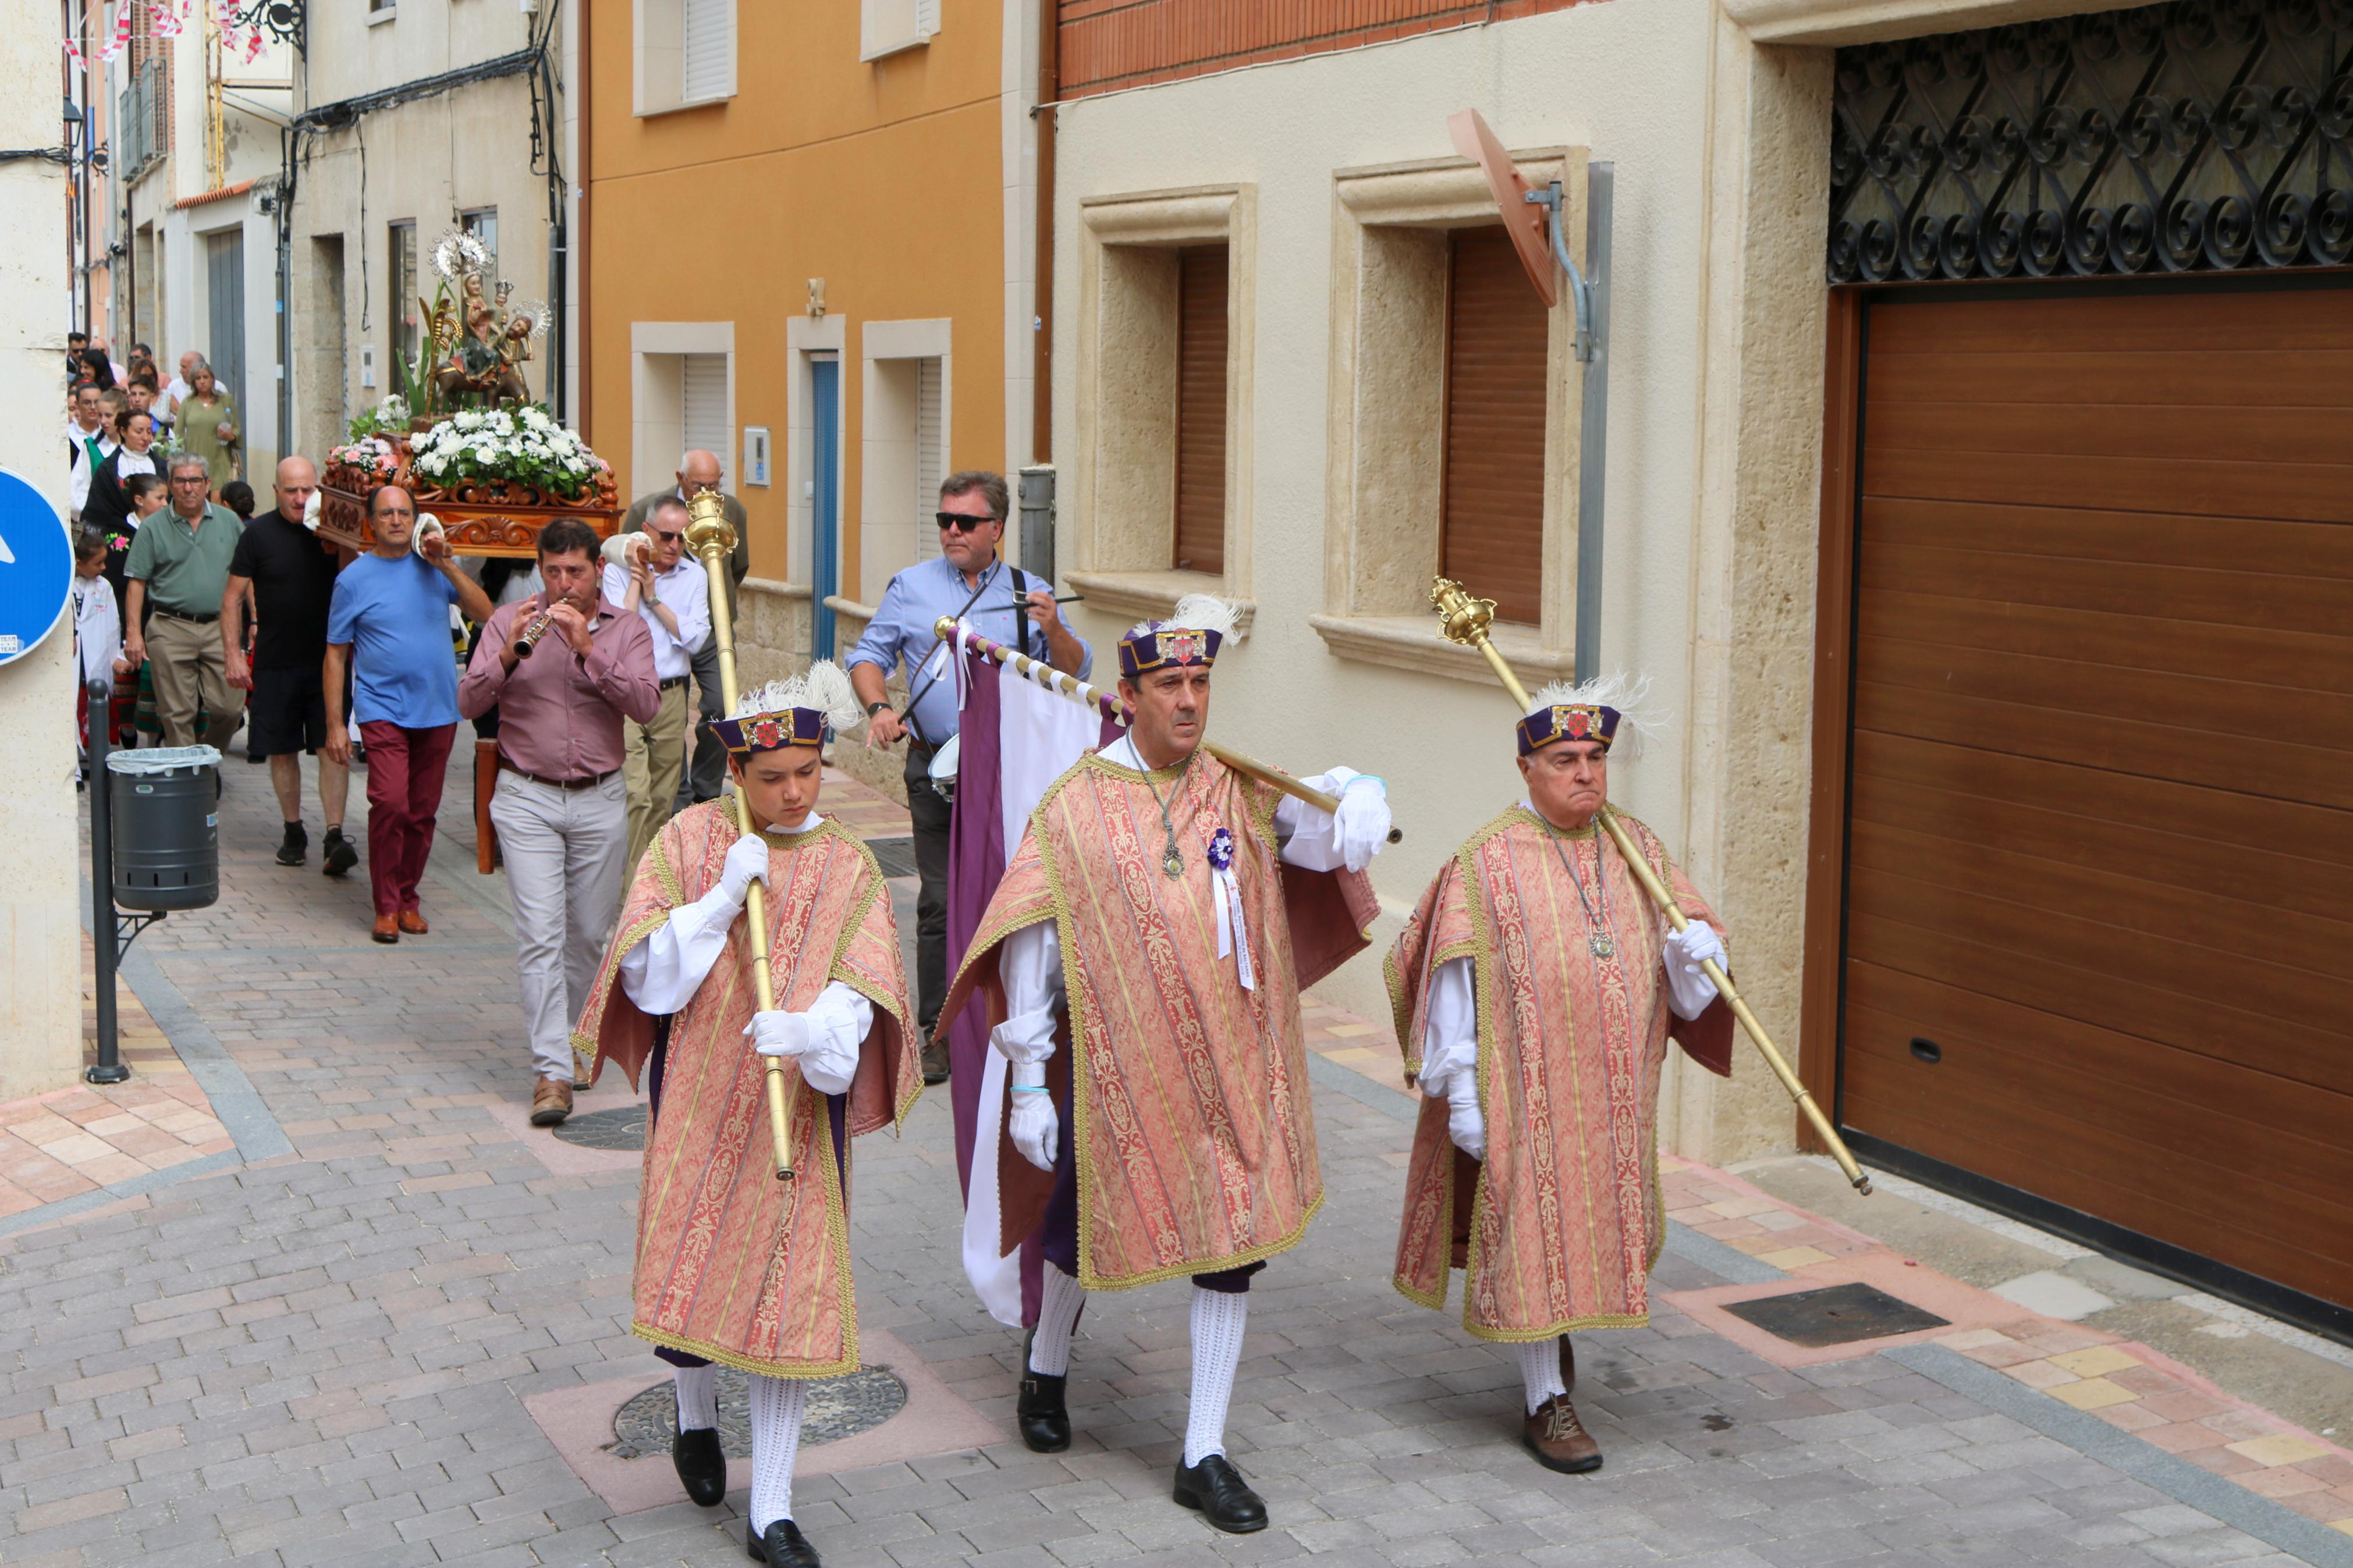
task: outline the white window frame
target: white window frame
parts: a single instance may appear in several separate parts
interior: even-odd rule
[[[719,452],[723,466],[738,434],[734,322],[638,322],[631,324],[631,467],[624,494],[638,495],[659,488],[664,479],[674,474],[685,440],[683,423],[683,358],[690,353],[725,355],[727,371],[726,414],[729,444]]]
[[[927,45],[941,30],[940,0],[860,0],[860,61],[867,62]]]
[[[724,8],[727,63],[723,90],[688,97],[683,85],[685,0],[632,0],[632,113],[640,119],[723,103],[736,95],[740,73],[740,19],[738,0],[717,0]]]
[[[951,319],[866,321],[860,329],[860,599],[875,604],[892,574],[917,561],[914,498],[913,372],[908,362],[936,358],[941,374],[942,478],[955,471],[954,372]]]

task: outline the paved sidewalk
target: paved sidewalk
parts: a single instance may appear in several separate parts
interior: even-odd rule
[[[2211,1563],[2353,1563],[2353,1536],[2181,1458],[1989,1363],[2034,1364],[2129,1388],[2130,1368],[2068,1358],[2114,1342],[1948,1281],[1917,1286],[1900,1257],[1718,1173],[1667,1163],[1672,1227],[1651,1329],[1581,1337],[1579,1405],[1609,1457],[1595,1477],[1543,1473],[1517,1446],[1517,1380],[1507,1356],[1396,1295],[1387,1281],[1412,1100],[1386,1076],[1384,1026],[1319,1007],[1312,1067],[1329,1201],[1307,1241],[1261,1277],[1229,1431],[1234,1456],[1271,1502],[1275,1526],[1253,1538],[1220,1538],[1166,1498],[1185,1408],[1186,1291],[1171,1286],[1095,1299],[1075,1348],[1072,1450],[1040,1458],[1008,1439],[1017,1335],[983,1315],[962,1281],[946,1097],[927,1095],[901,1138],[877,1134],[857,1147],[852,1242],[871,1360],[897,1359],[931,1404],[881,1426],[896,1457],[803,1479],[796,1512],[829,1564],[1237,1563],[1293,1558],[1388,1564],[2069,1563],[2105,1568]],[[433,933],[381,949],[367,941],[366,886],[271,864],[277,831],[266,777],[233,765],[222,807],[224,900],[142,937],[142,997],[194,1054],[247,1163],[150,1190],[142,1205],[0,1236],[0,1337],[9,1377],[0,1405],[0,1563],[314,1564],[742,1563],[740,1493],[711,1513],[677,1500],[621,1512],[573,1466],[537,1416],[663,1382],[662,1367],[626,1330],[636,1181],[633,1160],[556,1142],[519,1124],[528,1089],[501,879],[475,875],[464,773],[455,771],[424,900]],[[1937,1329],[1815,1360],[1731,1323],[1736,1300],[1845,1278],[1878,1279],[1949,1320]],[[2251,1465],[2313,1477],[2333,1495],[2335,1451]],[[625,1085],[583,1093],[581,1113],[630,1103]],[[881,837],[904,821],[866,803],[859,826]],[[999,1440],[939,1442],[972,1419]]]

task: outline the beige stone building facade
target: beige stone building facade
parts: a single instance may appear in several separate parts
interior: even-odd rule
[[[1519,794],[1507,700],[1481,661],[1440,638],[1427,597],[1440,563],[1449,237],[1499,223],[1485,179],[1451,148],[1449,117],[1477,108],[1534,186],[1560,178],[1571,200],[1563,232],[1581,250],[1588,161],[1614,165],[1602,667],[1645,672],[1666,723],[1662,742],[1614,771],[1616,797],[1664,833],[1731,921],[1739,968],[1755,1005],[1795,1047],[1807,769],[1810,567],[1820,419],[1827,51],[1763,48],[1715,6],[1613,0],[1066,102],[1057,123],[1056,421],[1062,496],[1058,552],[1088,597],[1082,621],[1096,643],[1197,587],[1250,605],[1250,641],[1220,668],[1216,730],[1232,744],[1304,773],[1338,762],[1385,775],[1406,840],[1376,863],[1384,948],[1444,856]],[[1170,561],[1172,251],[1220,242],[1228,247],[1226,479],[1221,572],[1176,571]],[[1575,315],[1566,289],[1531,329],[1543,334],[1541,523],[1510,581],[1472,581],[1473,592],[1534,605],[1497,636],[1531,687],[1572,670],[1582,379],[1570,354]],[[1729,1085],[1677,1070],[1661,1137],[1670,1148],[1721,1162],[1790,1144],[1793,1119],[1760,1063],[1745,1059]],[[1323,989],[1369,1018],[1388,1016],[1377,952],[1358,959]]]

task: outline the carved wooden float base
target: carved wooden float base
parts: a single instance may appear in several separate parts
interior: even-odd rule
[[[460,555],[520,558],[535,557],[539,532],[551,521],[569,518],[587,524],[601,540],[615,533],[623,512],[618,508],[567,504],[526,504],[489,501],[464,501],[419,496],[417,510],[439,519],[452,549]],[[357,492],[322,484],[320,537],[364,553],[375,547],[367,522],[365,497]]]

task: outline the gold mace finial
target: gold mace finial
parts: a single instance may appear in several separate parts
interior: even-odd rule
[[[1530,700],[1522,683],[1493,646],[1488,635],[1497,609],[1494,600],[1473,597],[1460,583],[1440,576],[1433,584],[1430,600],[1440,618],[1442,633],[1449,640],[1481,652],[1525,713]]]
[[[698,489],[687,501],[691,521],[685,535],[688,547],[708,563],[731,553],[736,543],[736,532],[724,515],[724,499],[717,489],[706,487]]]

